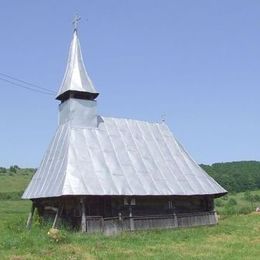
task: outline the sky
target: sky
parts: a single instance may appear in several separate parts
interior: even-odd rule
[[[217,162],[248,160],[260,160],[260,101],[260,1],[246,0],[181,0],[99,0],[65,1],[1,0],[0,17],[1,38],[0,43],[0,72],[41,86],[56,92],[60,86],[65,70],[69,46],[72,36],[72,21],[75,14],[80,14],[79,36],[84,59],[87,70],[100,95],[97,100],[99,115],[130,118],[159,123],[163,117],[175,136],[198,163],[211,164]],[[55,96],[45,95],[15,87],[2,80],[0,75],[1,100],[0,105],[0,166],[8,167],[15,164],[21,167],[38,167],[57,127],[58,105]]]

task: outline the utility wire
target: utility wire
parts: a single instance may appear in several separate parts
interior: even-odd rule
[[[24,84],[32,86],[32,87],[40,89],[51,93],[55,94],[55,92],[49,89],[45,88],[42,87],[32,83],[25,81],[9,75],[4,73],[0,72],[0,76],[1,75],[8,78],[19,82]]]
[[[0,71],[0,75],[1,75],[7,78],[11,79],[11,80],[6,79],[1,77],[0,76],[0,80],[1,80],[13,85],[14,86],[22,88],[36,92],[43,94],[55,95],[55,92],[49,89],[45,88],[42,87],[32,83],[22,80],[4,73],[1,73]],[[17,81],[17,82],[10,81],[12,80]],[[20,83],[17,83],[18,81]],[[23,86],[26,85],[28,86]],[[20,84],[21,83],[23,84]]]
[[[15,87],[18,87],[26,89],[32,91],[39,93],[53,96],[54,95],[54,91],[53,93],[37,89],[26,86],[24,86],[22,85],[11,81],[0,77],[0,80],[4,81],[10,84]]]

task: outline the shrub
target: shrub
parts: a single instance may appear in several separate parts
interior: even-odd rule
[[[234,198],[230,198],[227,203],[227,205],[232,206],[238,205],[237,204],[237,202]]]
[[[228,200],[229,196],[228,198],[228,195],[226,195],[220,198],[225,201]]]
[[[7,172],[6,168],[2,167],[0,167],[0,173],[6,173]]]
[[[252,195],[250,191],[246,191],[244,194],[244,199],[248,201],[252,201]]]
[[[260,195],[256,194],[254,195],[252,194],[248,191],[247,190],[244,194],[244,199],[251,202],[256,202],[260,201]]]
[[[257,202],[259,202],[260,200],[260,195],[257,194],[252,196],[252,201]]]
[[[237,211],[235,207],[234,206],[226,205],[225,204],[224,211],[223,209],[222,214],[227,215],[232,215],[237,214]]]
[[[252,211],[251,207],[247,206],[243,206],[245,207],[241,207],[238,211],[239,214],[248,214],[252,212]]]
[[[224,206],[224,204],[223,200],[219,199],[216,199],[215,202],[215,206],[220,207]]]
[[[16,173],[17,172],[17,168],[14,166],[10,166],[9,171],[12,173]]]

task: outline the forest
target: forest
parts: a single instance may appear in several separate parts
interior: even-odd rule
[[[239,161],[237,162],[216,163],[211,165],[203,165],[205,164],[200,165],[203,169],[219,183],[223,187],[230,192],[235,192],[250,191],[260,189],[260,162],[256,161]]]

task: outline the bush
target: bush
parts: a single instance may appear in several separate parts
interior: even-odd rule
[[[252,196],[252,201],[257,202],[259,202],[260,200],[260,195],[257,194]]]
[[[6,173],[7,172],[6,168],[2,167],[0,167],[0,173]]]
[[[248,214],[252,212],[252,211],[251,207],[247,206],[243,206],[245,207],[241,207],[238,211],[239,214]]]
[[[252,201],[252,195],[250,191],[246,191],[244,194],[244,199],[248,201]]]
[[[256,194],[254,195],[252,194],[248,191],[247,190],[244,194],[244,199],[251,202],[256,202],[260,201],[260,195]]]
[[[234,198],[230,198],[227,203],[227,205],[232,206],[238,205],[237,204],[237,202]]]
[[[224,210],[223,209],[222,214],[227,215],[233,215],[237,214],[237,211],[235,207],[233,206],[225,205]]]
[[[16,173],[17,172],[17,168],[14,166],[10,166],[9,171],[12,173]]]
[[[225,201],[228,200],[229,196],[228,198],[228,195],[226,195],[220,198]]]
[[[220,207],[224,206],[224,204],[223,200],[219,199],[216,199],[215,201],[215,205],[216,207]]]

